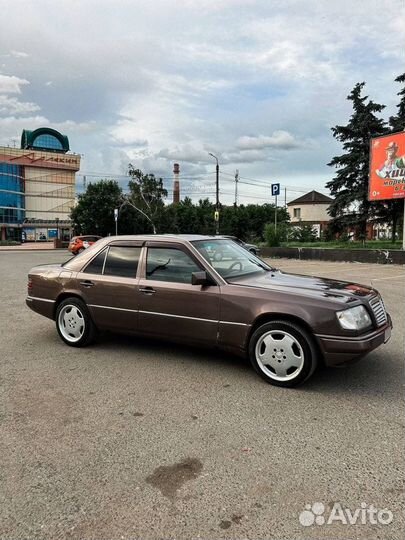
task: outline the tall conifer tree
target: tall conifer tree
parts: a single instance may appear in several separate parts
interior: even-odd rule
[[[365,82],[356,84],[347,99],[352,102],[353,112],[347,125],[342,127],[338,125],[332,128],[333,135],[343,146],[344,154],[334,157],[328,165],[337,168],[336,176],[326,185],[330,190],[334,198],[329,211],[332,218],[332,229],[337,230],[342,230],[347,226],[354,226],[357,230],[357,236],[361,239],[366,239],[367,222],[376,214],[382,203],[370,202],[368,196],[370,138],[385,134],[387,130],[385,121],[378,116],[386,106],[374,102],[362,94]]]

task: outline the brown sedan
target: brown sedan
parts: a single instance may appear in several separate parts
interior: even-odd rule
[[[310,377],[319,362],[334,366],[355,360],[389,340],[392,324],[379,293],[374,289],[353,283],[284,273],[270,266],[229,239],[217,237],[183,235],[165,236],[123,236],[102,239],[81,254],[61,265],[47,265],[35,267],[29,272],[27,305],[33,310],[55,321],[58,333],[64,342],[75,347],[88,345],[96,336],[97,331],[110,330],[221,348],[248,355],[255,370],[268,382],[282,386],[295,386]],[[218,258],[215,253],[227,254]]]

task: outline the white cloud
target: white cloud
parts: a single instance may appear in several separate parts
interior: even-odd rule
[[[274,132],[271,136],[257,135],[259,136],[243,136],[237,139],[236,145],[239,149],[244,150],[274,148],[284,150],[289,150],[301,147],[305,144],[296,139],[293,135],[286,131],[279,130]]]
[[[15,76],[11,76],[5,75],[0,74],[0,93],[5,93],[7,94],[12,93],[21,94],[21,86],[28,85],[30,81]]]
[[[21,51],[12,50],[10,54],[15,58],[28,58],[30,55],[28,53]]]
[[[0,114],[5,114],[9,115],[18,114],[25,114],[35,112],[41,109],[37,104],[30,102],[24,102],[20,101],[15,97],[8,97],[10,96],[0,94]]]

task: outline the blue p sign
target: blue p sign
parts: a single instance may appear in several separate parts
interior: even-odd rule
[[[280,183],[275,183],[277,184],[271,184],[271,192],[272,196],[276,196],[280,195]]]

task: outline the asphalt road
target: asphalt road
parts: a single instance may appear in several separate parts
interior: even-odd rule
[[[280,260],[275,265],[289,271],[334,277],[375,285],[381,292],[395,324],[391,342],[349,368],[319,370],[304,386],[294,390],[271,387],[256,375],[247,362],[222,353],[105,334],[93,347],[78,350],[65,346],[58,337],[53,323],[25,307],[26,273],[35,264],[61,261],[68,257],[60,252],[0,253],[0,393],[0,538],[76,539],[241,538],[257,539],[356,538],[404,539],[404,407],[404,357],[405,267],[349,263],[332,263]],[[303,526],[298,519],[306,504],[322,503],[326,509],[320,518],[328,518],[335,502],[353,511],[370,505],[393,512],[391,524],[362,524],[350,525],[339,522]]]

